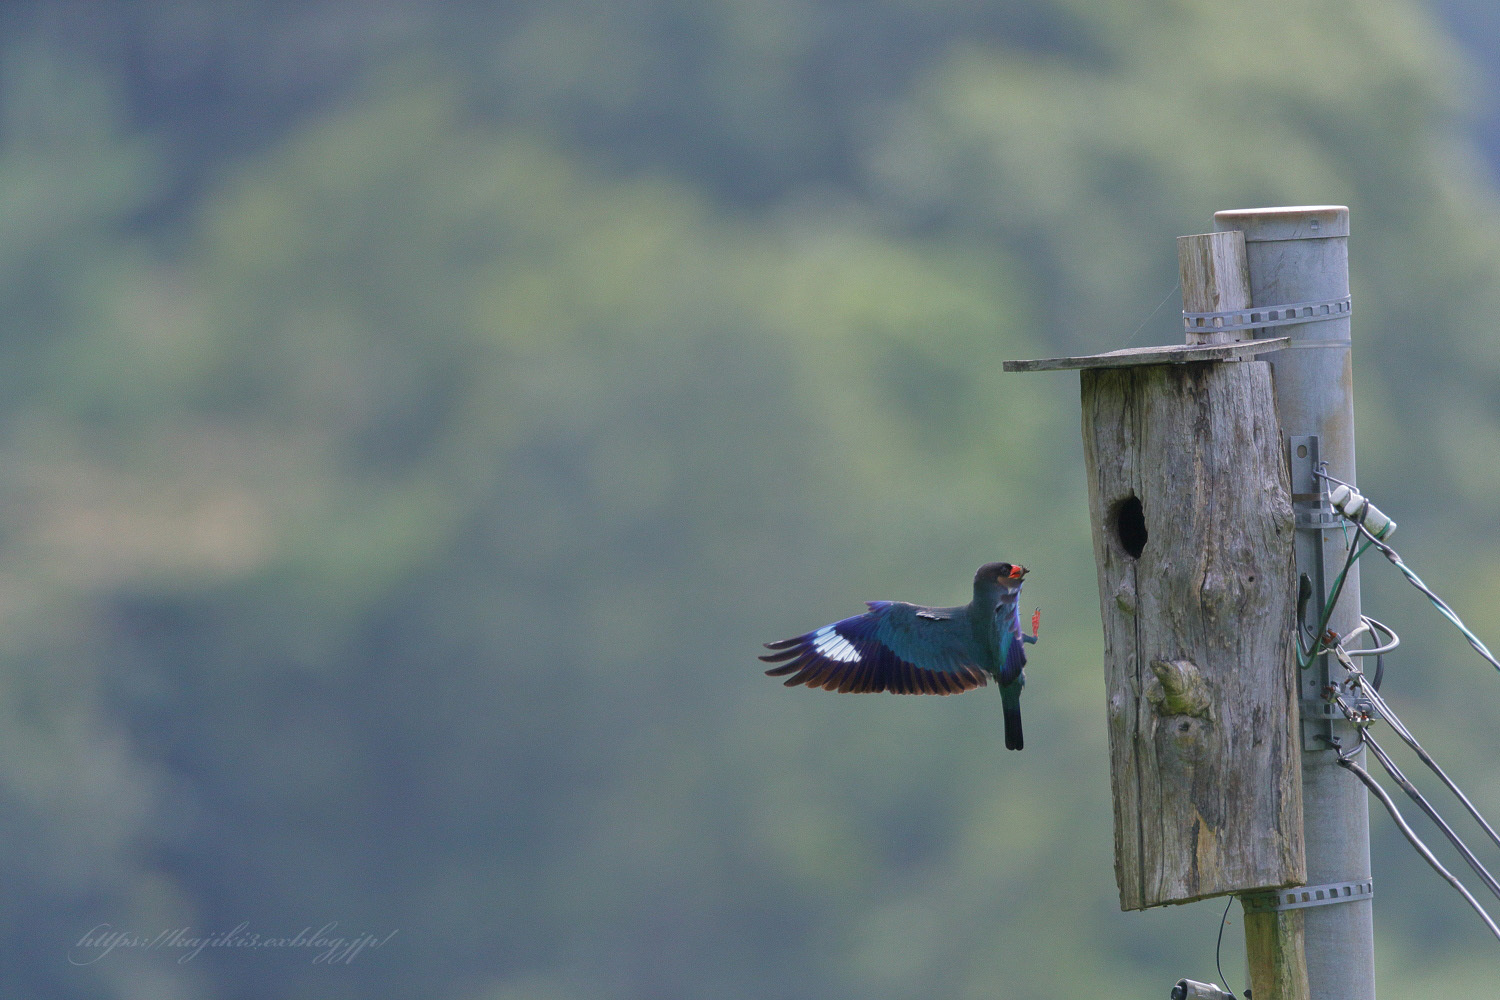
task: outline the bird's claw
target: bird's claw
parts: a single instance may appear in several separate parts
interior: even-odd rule
[[[1039,637],[1039,629],[1041,617],[1041,608],[1036,608],[1032,616],[1032,638],[1035,639]]]

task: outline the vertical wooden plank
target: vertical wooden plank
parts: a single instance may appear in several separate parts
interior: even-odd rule
[[[1104,630],[1118,875],[1122,908],[1134,909],[1304,881],[1299,759],[1296,739],[1291,506],[1268,365],[1261,362],[1162,366],[1084,374],[1084,434]],[[1120,516],[1132,497],[1139,502],[1145,541],[1133,554]]]
[[[1142,705],[1139,753],[1155,767],[1141,767],[1143,800],[1159,802],[1159,813],[1142,818],[1147,901],[1180,901],[1260,886],[1292,884],[1303,880],[1300,762],[1295,727],[1293,524],[1289,485],[1275,413],[1269,365],[1262,362],[1155,367],[1140,390],[1140,466],[1155,471],[1142,485],[1148,530],[1161,544],[1145,546],[1136,572],[1153,585],[1141,588],[1137,621],[1138,659],[1150,669]]]
[[[1139,725],[1137,714],[1141,687],[1136,649],[1136,560],[1125,550],[1116,529],[1122,501],[1137,494],[1134,400],[1134,369],[1091,369],[1081,371],[1082,420],[1093,542],[1096,560],[1105,652],[1107,712],[1114,811],[1115,868],[1123,910],[1139,909],[1145,906],[1141,877],[1138,779],[1134,735]]]
[[[1249,308],[1251,301],[1249,274],[1244,234],[1238,230],[1178,237],[1179,264],[1185,312],[1219,312]],[[1190,344],[1210,344],[1252,340],[1254,330],[1250,329],[1228,331],[1210,327],[1187,330],[1186,342]]]
[[[1182,237],[1177,241],[1185,312],[1219,312],[1248,308],[1251,303],[1251,287],[1246,242],[1242,231],[1232,230],[1217,233]],[[1304,914],[1299,910],[1290,911],[1245,913],[1247,963],[1254,995],[1261,1000],[1309,1000],[1309,990],[1305,951]],[[1250,339],[1254,330],[1209,330],[1200,332],[1188,331],[1188,343],[1210,343]],[[1295,699],[1291,712],[1296,719]]]
[[[1251,991],[1255,1000],[1311,1000],[1304,945],[1305,910],[1298,910],[1244,913],[1247,963]]]

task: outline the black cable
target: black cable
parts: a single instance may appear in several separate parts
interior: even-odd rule
[[[1374,738],[1366,733],[1365,742],[1369,745],[1384,768],[1405,792],[1440,829],[1449,841],[1496,897],[1500,899],[1500,884],[1409,780]]]
[[[1414,737],[1380,694],[1378,689],[1372,690],[1364,683],[1363,678],[1356,675],[1382,717],[1428,768],[1433,771],[1464,806],[1474,820],[1480,825],[1495,844],[1500,847],[1500,836],[1464,793]]]
[[[1313,592],[1313,586],[1310,576],[1306,573],[1302,573],[1299,577],[1298,585],[1297,614],[1299,624],[1305,631],[1307,627],[1306,620],[1306,614]]]
[[[1337,763],[1358,777],[1384,805],[1402,833],[1430,866],[1467,900],[1469,904],[1479,915],[1493,935],[1500,941],[1500,929],[1470,892],[1448,871],[1405,821],[1392,799],[1366,771],[1351,759],[1340,754]]]
[[[1219,976],[1219,981],[1224,984],[1224,990],[1229,991],[1227,978],[1224,974],[1220,962],[1222,939],[1227,919],[1227,915],[1235,897],[1231,895],[1226,904],[1221,920],[1215,954],[1216,966]]]
[[[1445,867],[1406,822],[1389,794],[1353,759],[1360,745],[1368,742],[1384,768],[1439,828],[1495,895],[1500,898],[1500,885],[1366,730],[1362,725],[1359,732],[1360,743],[1345,753],[1335,739],[1328,740],[1339,753],[1337,763],[1355,775],[1381,801],[1404,836],[1436,872],[1467,900],[1495,937],[1500,941],[1500,928],[1465,886]],[[1460,630],[1472,647],[1499,671],[1500,662],[1446,603],[1403,562],[1398,554],[1365,526],[1363,516],[1349,520],[1368,541],[1362,546],[1350,545],[1350,557],[1337,578],[1317,636],[1305,662],[1298,662],[1305,669],[1321,651],[1327,622],[1346,575],[1358,555],[1373,545]],[[1500,838],[1459,788],[1453,783],[1398,719],[1378,693],[1379,675],[1383,673],[1383,661],[1377,656],[1377,680],[1372,684],[1336,643],[1334,650],[1351,674],[1351,679],[1361,687],[1399,735],[1455,794],[1495,843],[1500,844]],[[1334,696],[1340,708],[1351,722],[1360,722],[1353,708],[1341,697]],[[1315,474],[1354,490],[1351,486],[1320,471]],[[1302,626],[1299,606],[1299,634]]]

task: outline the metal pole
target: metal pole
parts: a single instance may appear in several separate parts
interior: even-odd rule
[[[1291,336],[1292,347],[1267,356],[1273,365],[1277,408],[1292,466],[1293,505],[1298,514],[1295,548],[1298,573],[1308,575],[1321,599],[1348,552],[1342,532],[1318,526],[1328,522],[1320,483],[1309,476],[1314,461],[1324,461],[1331,476],[1356,483],[1350,322],[1347,310],[1336,318],[1266,329],[1265,336]],[[1356,736],[1349,723],[1321,715],[1321,687],[1343,677],[1338,663],[1327,656],[1301,677],[1301,699],[1304,706],[1302,772],[1308,885],[1364,881],[1370,878],[1368,801],[1363,785],[1336,764],[1336,752],[1327,748],[1329,738],[1353,746]],[[1245,232],[1253,308],[1303,303],[1335,303],[1349,295],[1348,249],[1349,213],[1345,206],[1324,206],[1223,211],[1215,214],[1215,230]],[[1373,903],[1369,897],[1305,909],[1306,962],[1311,996],[1317,1000],[1374,1000]],[[1359,623],[1360,595],[1357,565],[1350,573],[1328,628],[1345,635]]]

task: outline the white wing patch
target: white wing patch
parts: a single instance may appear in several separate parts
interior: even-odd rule
[[[839,662],[859,662],[862,658],[860,654],[847,639],[834,630],[834,625],[827,625],[813,633],[812,637],[814,650],[823,657]]]

